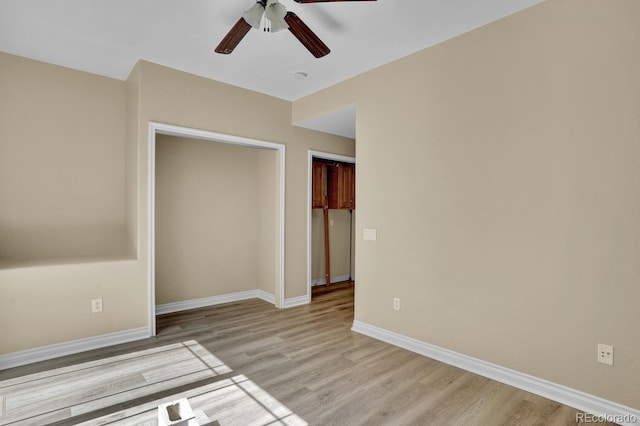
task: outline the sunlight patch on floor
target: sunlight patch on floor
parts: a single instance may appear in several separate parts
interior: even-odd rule
[[[229,378],[214,378],[233,371],[229,367],[195,340],[183,342],[106,358],[0,381],[0,425],[15,424],[45,424],[88,414],[101,409],[127,404],[139,398],[152,398],[155,393],[163,393],[204,380],[214,382],[131,407],[80,424],[86,425],[157,425],[158,405],[184,398],[188,399],[200,426],[212,425],[290,425],[301,426],[307,423],[263,389],[243,375],[239,374]]]
[[[231,372],[232,370],[194,340],[183,342],[106,358],[6,380],[0,382],[0,393],[3,397],[4,414],[0,419],[0,425],[16,423],[33,424],[42,424],[62,420],[158,393]]]
[[[83,426],[92,426],[110,424],[122,426],[157,425],[157,407],[161,404],[187,397],[195,415],[197,423],[201,426],[215,425],[228,426],[234,425],[243,426],[253,425],[257,426],[274,425],[307,426],[306,422],[272,396],[242,374],[233,377],[173,395],[169,397],[147,403],[79,424]]]

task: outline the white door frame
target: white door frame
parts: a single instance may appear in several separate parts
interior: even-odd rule
[[[278,208],[279,222],[279,282],[276,283],[278,292],[274,286],[275,296],[275,307],[284,308],[285,284],[285,158],[285,145],[277,143],[235,136],[154,122],[150,122],[148,140],[148,273],[149,321],[149,336],[156,336],[155,272],[155,168],[156,134],[190,138],[208,141],[277,151],[279,158],[279,204]]]
[[[312,209],[311,205],[312,193],[312,164],[313,158],[317,158],[355,164],[356,162],[356,157],[347,156],[325,152],[309,150],[308,155],[308,178],[307,215],[307,294],[309,302],[311,301],[312,291],[312,258]]]

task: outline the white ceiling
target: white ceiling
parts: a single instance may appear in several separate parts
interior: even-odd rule
[[[214,49],[229,29],[256,0],[0,0],[0,51],[123,80],[125,80],[138,58],[288,100],[295,100],[353,76],[476,28],[543,1],[537,0],[381,0],[374,2],[336,2],[313,4],[299,4],[291,0],[279,0],[287,9],[296,13],[333,51],[325,57],[317,60],[287,30],[272,34],[252,29],[231,55],[214,54]],[[338,134],[331,123],[336,121],[343,129],[345,120],[354,115],[350,108],[344,108],[347,117],[324,120],[323,130]],[[307,72],[308,78],[296,78],[295,72]]]

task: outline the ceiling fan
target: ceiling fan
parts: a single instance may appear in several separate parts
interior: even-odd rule
[[[287,29],[305,46],[314,57],[319,58],[329,54],[330,50],[310,28],[293,12],[287,12],[286,8],[276,0],[258,0],[253,6],[244,12],[242,16],[226,35],[214,51],[223,54],[230,54],[245,36],[251,28],[263,29],[268,32],[275,32]],[[352,1],[377,1],[375,0],[294,0],[298,3],[310,3]]]

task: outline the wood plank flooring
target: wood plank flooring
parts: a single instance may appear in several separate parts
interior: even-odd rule
[[[315,287],[312,304],[280,311],[262,300],[256,299],[160,316],[157,322],[158,337],[154,338],[0,371],[0,425],[85,424],[155,425],[158,404],[185,397],[189,399],[200,425],[265,425],[269,424],[316,425],[575,425],[577,410],[350,331],[353,318],[353,284],[348,282],[325,287]]]

